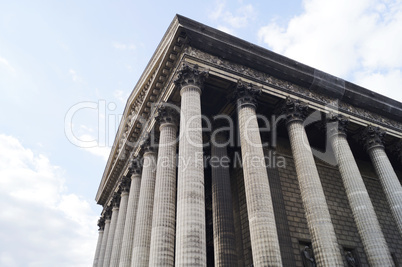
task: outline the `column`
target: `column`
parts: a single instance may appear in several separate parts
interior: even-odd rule
[[[214,254],[215,266],[237,266],[236,244],[232,200],[229,167],[229,159],[227,155],[226,139],[224,134],[221,132],[211,137],[211,156],[210,163],[212,171],[212,202],[214,246]]]
[[[193,67],[185,64],[180,71],[175,83],[180,88],[181,102],[180,127],[179,158],[177,189],[177,208],[176,239],[175,266],[206,266],[206,233],[205,210],[204,185],[203,153],[202,142],[201,105],[200,97],[203,86],[203,81],[208,76],[207,72],[199,70],[197,65]]]
[[[93,267],[97,267],[99,259],[100,250],[101,248],[103,235],[104,231],[105,221],[103,217],[101,217],[98,221],[99,230],[98,231],[98,239],[95,254],[94,258]]]
[[[346,138],[346,127],[349,121],[340,115],[330,114],[327,126],[328,136],[338,164],[339,169],[346,192],[347,196],[359,234],[361,238],[370,266],[393,266],[393,261],[374,209],[363,180]]]
[[[129,175],[131,175],[131,182],[128,201],[126,219],[124,227],[124,232],[121,251],[119,265],[121,267],[130,267],[131,265],[132,253],[133,247],[135,226],[137,211],[141,182],[141,166],[139,158],[133,158],[130,164]]]
[[[402,188],[397,176],[385,152],[382,139],[385,134],[386,133],[377,127],[368,126],[362,134],[362,140],[364,141],[365,147],[370,157],[380,181],[391,209],[391,211],[401,235],[402,237]]]
[[[156,169],[156,154],[152,146],[151,148],[150,139],[148,139],[142,146],[142,150],[144,151],[143,160],[144,158],[143,165],[140,194],[138,202],[138,208],[135,226],[134,242],[132,256],[132,260],[131,267],[137,266],[141,267],[148,266],[149,260],[150,245],[151,237],[154,196]]]
[[[176,229],[176,146],[177,142],[176,138],[177,134],[177,111],[171,107],[163,106],[158,109],[157,120],[160,126],[160,131],[156,177],[155,190],[154,202],[150,251],[150,259],[149,266],[174,266],[175,241]]]
[[[282,266],[281,256],[275,221],[270,189],[260,134],[256,114],[256,97],[261,94],[261,89],[253,87],[251,84],[247,85],[239,81],[237,87],[237,104],[241,145],[244,179],[247,208],[249,223],[253,262],[254,266]]]
[[[107,208],[103,216],[104,216],[105,220],[104,232],[103,235],[101,247],[97,266],[99,267],[103,267],[103,265],[107,243],[110,226],[111,218],[111,211],[110,207],[107,207]]]
[[[332,222],[323,189],[320,180],[313,156],[303,123],[303,121],[307,114],[307,106],[303,105],[300,101],[287,98],[282,110],[286,116],[287,126],[291,147],[296,169],[301,195],[314,252],[316,258],[317,266],[326,266],[330,267],[339,266],[343,266],[343,262]]]
[[[113,244],[115,232],[118,216],[119,211],[120,195],[119,193],[115,192],[114,195],[112,202],[113,207],[112,209],[112,213],[109,231],[107,243],[104,260],[103,265],[103,267],[108,267],[110,266],[110,262],[112,250],[114,244]]]
[[[120,186],[121,195],[120,199],[119,212],[116,227],[114,238],[110,264],[111,267],[118,267],[119,265],[120,256],[121,250],[124,231],[124,226],[126,218],[128,200],[130,183],[130,179],[127,177],[123,177]]]

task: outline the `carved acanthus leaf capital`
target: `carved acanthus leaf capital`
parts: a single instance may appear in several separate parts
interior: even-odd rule
[[[329,136],[332,136],[340,134],[346,135],[347,131],[347,127],[349,123],[349,119],[344,116],[340,114],[332,113],[327,114],[326,123],[327,121],[327,129]]]
[[[177,107],[172,104],[168,103],[163,103],[162,105],[158,107],[157,112],[156,121],[161,125],[165,123],[171,123],[177,126],[179,118],[179,112],[177,109]]]
[[[110,205],[111,206],[107,206],[105,211],[103,215],[105,219],[106,220],[104,221],[109,220],[111,219],[112,211],[112,206]]]
[[[129,173],[130,175],[137,174],[141,174],[141,158],[139,157],[132,157],[129,168]]]
[[[304,103],[299,100],[290,98],[291,97],[287,97],[286,100],[281,109],[281,114],[284,114],[286,117],[286,122],[289,123],[293,121],[304,121],[308,114],[308,104]]]
[[[370,125],[363,130],[363,131],[361,135],[361,139],[360,139],[363,144],[364,147],[367,151],[374,147],[384,147],[383,140],[384,134],[385,136],[385,131],[377,127]]]
[[[174,81],[175,85],[180,87],[181,88],[190,85],[197,87],[201,90],[202,90],[204,81],[208,76],[208,70],[202,69],[200,69],[198,65],[191,65],[186,62],[184,62],[181,68],[177,73],[178,73],[177,77]]]
[[[129,192],[131,181],[131,179],[126,176],[125,175],[122,179],[122,180],[120,184],[120,188],[121,192]]]
[[[150,152],[155,152],[156,150],[156,145],[158,140],[157,140],[156,136],[148,134],[148,135],[144,137],[141,143],[141,149],[143,153]]]
[[[240,80],[239,79],[236,87],[235,96],[237,103],[238,108],[240,108],[246,106],[251,106],[255,108],[257,107],[257,98],[261,95],[262,91],[263,90],[259,87],[254,86],[250,83],[246,83]]]
[[[105,219],[104,217],[100,217],[100,219],[99,219],[97,224],[99,228],[98,230],[100,230],[98,231],[104,230],[105,223]]]
[[[112,203],[113,208],[119,208],[121,196],[120,192],[116,192],[113,194]]]

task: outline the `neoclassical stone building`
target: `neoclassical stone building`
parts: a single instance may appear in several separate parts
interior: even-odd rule
[[[397,266],[402,263],[402,156],[402,104],[371,91],[186,18],[178,15],[171,24],[130,96],[96,196],[96,202],[104,207],[99,222],[99,237],[93,266],[382,266]]]

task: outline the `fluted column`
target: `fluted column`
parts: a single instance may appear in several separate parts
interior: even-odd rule
[[[130,183],[130,179],[127,177],[123,177],[122,181],[120,185],[121,195],[119,208],[119,212],[116,226],[111,257],[110,263],[110,267],[115,267],[119,266],[120,255],[121,251],[122,244],[124,231],[124,227],[126,216],[128,200]]]
[[[138,202],[138,208],[135,226],[134,242],[132,256],[132,261],[131,266],[133,267],[137,266],[142,267],[148,266],[149,262],[150,243],[151,239],[152,221],[154,198],[154,194],[156,171],[156,154],[148,139],[142,148],[144,152],[143,159],[144,159],[143,166],[141,184],[140,194]]]
[[[103,216],[104,216],[105,220],[104,232],[103,233],[102,242],[99,255],[97,267],[103,267],[103,265],[107,243],[110,226],[111,218],[111,211],[110,207],[108,207]]]
[[[393,261],[374,209],[366,188],[359,170],[346,138],[346,128],[348,120],[342,116],[330,114],[327,126],[330,142],[336,158],[349,203],[352,210],[353,216],[365,250],[370,266],[393,266]]]
[[[103,265],[103,267],[109,267],[110,263],[111,255],[114,244],[113,244],[115,233],[117,222],[119,212],[120,194],[116,192],[113,198],[113,204],[111,220],[107,243]]]
[[[385,134],[386,133],[377,127],[369,126],[365,130],[362,135],[363,141],[364,139],[365,147],[369,155],[374,166],[376,172],[380,180],[381,184],[386,196],[389,206],[390,204],[391,211],[401,235],[402,237],[402,187],[384,149],[382,139]]]
[[[253,259],[254,266],[282,266],[281,256],[272,202],[270,189],[260,134],[256,114],[256,97],[261,93],[261,89],[252,87],[252,85],[247,85],[239,81],[237,88],[237,103],[240,135],[242,158],[247,208],[249,221],[250,235]]]
[[[176,223],[176,160],[177,112],[172,108],[163,106],[158,109],[158,115],[157,120],[160,125],[160,131],[155,191],[152,226],[152,230],[150,252],[150,259],[149,266],[174,266],[175,241]]]
[[[121,251],[119,265],[121,267],[130,267],[131,265],[132,254],[134,238],[135,224],[136,220],[138,203],[140,191],[141,181],[141,167],[139,162],[139,158],[135,158],[131,161],[129,174],[131,175],[131,182],[128,201],[126,219],[124,227],[124,232]]]
[[[101,249],[102,241],[104,230],[105,221],[103,217],[101,217],[98,222],[99,229],[98,232],[98,239],[95,254],[94,258],[93,267],[97,267],[99,259],[100,249]]]
[[[206,236],[205,213],[204,180],[202,136],[201,109],[201,103],[200,96],[204,80],[208,73],[199,70],[197,66],[191,67],[184,64],[175,83],[180,88],[181,100],[180,128],[179,157],[177,195],[177,214],[175,266],[206,266]]]
[[[307,113],[307,107],[298,101],[288,98],[283,108],[283,112],[287,115],[287,128],[294,160],[303,204],[316,260],[318,266],[326,266],[330,267],[339,266],[343,266],[343,262],[332,222],[324,193],[307,136],[303,123],[303,121]]]
[[[227,154],[227,147],[223,144],[226,140],[224,135],[221,133],[217,133],[211,141],[211,158],[210,163],[212,171],[212,203],[213,223],[214,245],[214,254],[215,266],[225,266],[229,267],[233,266],[237,266],[236,246],[234,222],[229,168],[229,162]]]

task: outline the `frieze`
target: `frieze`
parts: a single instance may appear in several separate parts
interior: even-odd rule
[[[232,72],[239,73],[245,76],[251,77],[253,79],[280,89],[285,92],[286,92],[303,97],[325,106],[329,106],[332,108],[337,109],[337,108],[346,113],[352,114],[365,120],[385,126],[395,130],[402,130],[402,123],[391,120],[382,116],[366,110],[352,106],[338,99],[331,97],[321,95],[306,88],[293,84],[293,83],[276,78],[270,75],[230,61],[212,55],[192,47],[188,46],[183,51],[188,55],[194,57],[215,65],[222,69],[228,70]]]

